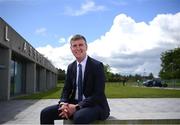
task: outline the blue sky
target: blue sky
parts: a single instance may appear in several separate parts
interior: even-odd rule
[[[137,22],[143,21],[147,22],[151,20],[158,14],[173,13],[173,14],[179,12],[180,8],[180,0],[106,0],[108,1],[101,0],[93,1],[95,7],[102,7],[102,9],[92,11],[88,10],[82,15],[73,15],[72,13],[76,11],[81,10],[81,6],[86,4],[92,1],[84,0],[75,0],[77,1],[69,0],[0,0],[0,13],[1,17],[5,20],[14,28],[28,41],[35,47],[37,47],[51,43],[52,46],[57,46],[59,37],[64,37],[66,38],[75,33],[80,33],[84,34],[87,38],[89,42],[93,41],[110,29],[111,26],[116,15],[123,13],[133,18]],[[47,30],[48,34],[40,36],[35,33],[37,29],[42,29],[40,28],[44,28]],[[73,12],[67,12],[67,8],[71,8]]]
[[[140,39],[140,42],[144,36],[146,38],[147,34],[143,34],[146,30],[148,33],[157,23],[162,24],[163,19],[167,20],[171,22],[171,18],[176,19],[175,22],[172,22],[175,26],[173,31],[177,31],[173,34],[179,34],[179,28],[177,24],[179,18],[180,6],[180,0],[105,0],[63,0],[0,0],[0,16],[31,44],[52,61],[53,64],[60,68],[66,69],[67,65],[73,60],[72,54],[71,56],[68,50],[67,52],[62,51],[67,47],[69,37],[77,33],[83,34],[87,39],[90,45],[89,49],[93,49],[88,54],[102,61],[106,64],[108,64],[112,67],[112,71],[124,74],[128,74],[135,73],[142,74],[145,72],[149,73],[152,72],[157,75],[160,68],[160,53],[165,50],[179,46],[178,41],[174,41],[180,38],[176,35],[176,38],[172,37],[169,32],[168,37],[163,43],[171,43],[168,49],[167,46],[163,48],[158,46],[160,42],[164,31],[163,27],[169,27],[168,23],[163,23],[164,24],[160,29],[161,33],[156,32],[160,30],[155,30],[155,34],[148,36],[155,38],[147,43],[150,47],[142,47],[143,43],[139,43],[135,44],[136,50],[128,46],[132,45],[130,41],[131,37],[135,42]],[[155,48],[158,52],[153,55],[147,55],[149,62],[153,62],[152,58],[158,60],[157,64],[154,64],[154,68],[149,68],[153,65],[148,65],[144,59],[143,52],[147,51],[149,53],[153,53]],[[136,33],[131,31],[132,22],[134,27],[139,27],[135,31],[139,30],[138,33],[142,32],[142,38],[136,38],[134,37]],[[113,40],[120,43],[116,43],[110,42],[115,33],[115,31],[124,36]],[[107,51],[108,47],[103,48],[104,43],[112,44],[110,51]],[[65,55],[48,55],[49,52],[56,53],[62,52]],[[116,30],[115,25],[121,29],[124,25],[125,29],[122,31]],[[159,17],[156,15],[164,15],[165,17],[161,16]],[[132,56],[137,59],[133,60],[132,61]],[[144,64],[138,63],[143,61]],[[109,39],[109,43],[105,42]],[[115,47],[119,45],[119,49]],[[65,58],[66,56],[70,56],[69,58]],[[122,23],[124,19],[126,22]],[[157,36],[161,36],[161,37],[156,38]],[[138,48],[139,45],[140,51]]]

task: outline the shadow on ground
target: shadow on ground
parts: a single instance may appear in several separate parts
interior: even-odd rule
[[[26,109],[27,111],[29,107],[30,107],[39,101],[40,100],[9,100],[11,101],[6,101],[0,102],[0,124],[2,124],[11,120],[16,120],[18,115],[22,115],[22,117],[28,115],[25,111]]]

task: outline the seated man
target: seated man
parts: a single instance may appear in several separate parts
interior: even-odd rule
[[[108,103],[104,92],[105,86],[105,81],[104,68],[102,63],[86,55],[87,47],[87,43],[85,37],[81,35],[76,35],[71,38],[70,43],[70,47],[72,52],[76,59],[76,61],[75,61],[68,66],[66,79],[61,98],[59,102],[59,104],[47,107],[41,111],[41,113],[40,120],[41,124],[54,124],[54,120],[61,119],[72,119],[74,124],[86,124],[91,123],[96,120],[103,120],[107,119],[110,113],[110,111]]]

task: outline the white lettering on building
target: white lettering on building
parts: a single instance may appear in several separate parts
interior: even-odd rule
[[[5,29],[5,40],[9,42],[10,40],[8,37],[8,26],[6,26]]]

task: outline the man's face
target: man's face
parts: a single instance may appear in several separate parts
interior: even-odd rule
[[[84,40],[82,39],[77,39],[79,40],[71,41],[71,50],[73,54],[76,58],[78,62],[80,62],[85,58],[87,49],[87,46]]]

